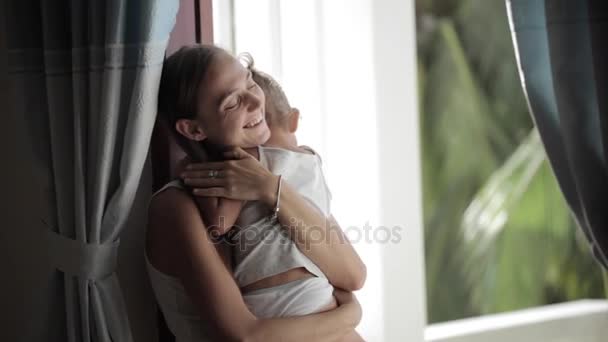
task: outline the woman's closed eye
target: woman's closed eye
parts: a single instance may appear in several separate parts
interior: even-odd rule
[[[227,102],[225,106],[225,110],[229,111],[238,108],[241,102],[241,97],[236,95],[235,95],[228,101]]]
[[[224,108],[227,112],[228,111],[234,110],[238,108],[242,102],[242,96],[240,95],[233,95],[227,102]],[[248,85],[247,90],[251,90],[258,87],[257,83],[253,82],[252,84]]]

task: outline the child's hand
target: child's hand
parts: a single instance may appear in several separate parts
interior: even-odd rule
[[[361,306],[355,295],[351,292],[344,291],[339,289],[334,289],[333,295],[336,299],[338,303],[339,307],[338,309],[347,310],[350,314],[349,320],[351,320],[353,327],[359,324],[362,316]]]

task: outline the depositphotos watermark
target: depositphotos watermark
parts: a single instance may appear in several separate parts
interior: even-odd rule
[[[243,227],[235,225],[225,234],[220,234],[218,227],[210,226],[209,231],[214,241],[222,241],[245,251],[259,244],[290,244],[294,242],[301,248],[309,249],[312,245],[323,244],[339,244],[347,241],[351,244],[364,243],[368,244],[375,243],[384,244],[401,242],[403,228],[399,226],[373,226],[367,221],[362,226],[353,225],[343,228],[328,221],[326,226],[305,225],[302,221],[291,219],[289,225],[282,225],[275,220],[263,219],[251,225]],[[220,217],[220,226],[223,226],[223,217]]]

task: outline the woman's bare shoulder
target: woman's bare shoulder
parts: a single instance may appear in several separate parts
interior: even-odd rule
[[[180,251],[183,247],[185,235],[185,231],[189,229],[192,225],[196,225],[196,221],[191,218],[197,215],[193,199],[183,190],[176,188],[169,188],[157,194],[150,200],[148,215],[148,222],[146,234],[146,252],[150,262],[163,273],[173,276],[177,276],[175,260],[181,260]]]
[[[165,190],[155,195],[151,200],[149,205],[148,214],[149,226],[161,225],[161,229],[168,228],[169,232],[181,229],[189,229],[189,227],[196,226],[202,224],[198,208],[194,198],[183,189],[172,187]]]
[[[165,212],[166,209],[185,206],[188,206],[188,203],[193,203],[191,196],[183,189],[175,187],[169,187],[154,195],[150,201],[149,208],[150,214],[156,214],[160,213]]]

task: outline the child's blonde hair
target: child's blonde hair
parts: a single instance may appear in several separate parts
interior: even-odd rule
[[[268,74],[256,69],[254,66],[254,61],[250,54],[244,53],[239,56],[246,64],[249,69],[251,70],[253,79],[260,87],[264,92],[266,100],[266,120],[269,125],[282,125],[286,123],[288,118],[294,110],[291,106],[280,84],[272,77]]]

